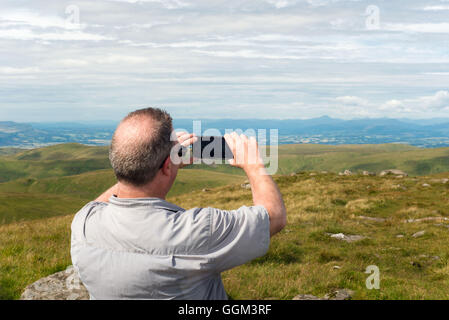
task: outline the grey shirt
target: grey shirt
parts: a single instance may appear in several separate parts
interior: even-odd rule
[[[242,207],[236,210],[226,211],[213,208],[196,208],[185,210],[166,201],[157,198],[125,199],[112,196],[109,203],[90,202],[77,213],[72,223],[71,250],[72,262],[93,299],[227,299],[220,273],[265,254],[269,247],[270,238],[268,213],[263,206]]]

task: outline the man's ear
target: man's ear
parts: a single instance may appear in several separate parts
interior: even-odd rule
[[[162,167],[161,170],[163,174],[168,176],[169,175],[171,174],[171,166],[174,164],[171,161],[171,159],[169,155],[164,162]]]

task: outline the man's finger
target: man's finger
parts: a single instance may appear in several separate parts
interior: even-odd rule
[[[182,144],[186,141],[194,137],[196,135],[194,134],[185,133],[183,134],[182,135],[178,137],[178,142]]]
[[[191,145],[197,141],[198,141],[198,138],[195,136],[193,136],[185,140],[181,143],[182,146],[187,147]]]

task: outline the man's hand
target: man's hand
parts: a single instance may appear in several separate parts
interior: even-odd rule
[[[286,209],[280,192],[277,186],[271,177],[266,172],[261,158],[259,153],[257,141],[254,137],[248,138],[244,135],[239,135],[235,133],[225,135],[225,139],[233,153],[234,157],[230,162],[231,165],[242,168],[247,175],[251,185],[254,205],[259,205],[264,207],[268,212],[270,219],[270,237],[283,229],[286,224]]]
[[[180,132],[176,132],[177,139],[179,144],[183,147],[187,148],[188,147],[197,141],[198,139],[194,133]],[[183,160],[179,166],[179,168],[182,168],[193,163],[193,157],[190,157],[188,163],[186,163]]]
[[[248,138],[247,136],[243,135],[239,135],[233,131],[233,133],[224,135],[225,140],[234,155],[234,159],[229,160],[230,165],[241,168],[248,174],[252,173],[252,171],[259,171],[259,173],[265,173],[263,161],[260,156],[259,151],[257,140],[253,137]]]

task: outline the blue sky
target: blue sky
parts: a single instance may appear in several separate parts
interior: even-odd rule
[[[365,117],[416,118],[449,117],[449,0],[362,1],[358,0],[108,0],[83,1],[2,0],[0,4],[0,120],[27,121],[58,121],[117,120],[131,110],[145,106],[165,107],[174,117],[193,118],[310,118],[326,115],[345,119]]]

